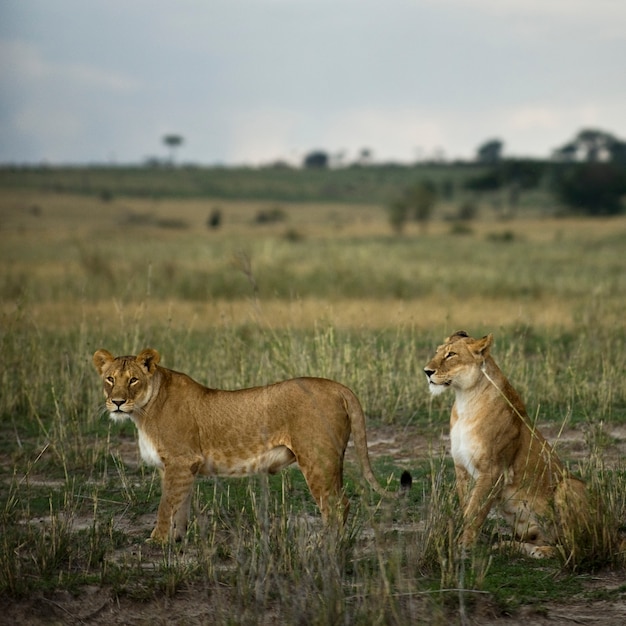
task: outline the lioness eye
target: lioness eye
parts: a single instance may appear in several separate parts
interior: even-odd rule
[[[138,382],[138,379],[135,377],[131,377],[129,381],[129,384],[133,385]]]
[[[445,359],[450,358],[456,356],[457,353],[451,351],[447,353]]]
[[[114,384],[114,378],[111,376],[110,376],[106,378],[106,382],[107,382],[112,385]]]

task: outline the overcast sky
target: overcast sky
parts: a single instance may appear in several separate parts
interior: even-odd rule
[[[626,140],[626,0],[0,0],[0,163],[139,163],[150,157],[167,156],[161,137],[171,132],[185,137],[177,160],[205,164],[263,164],[280,159],[299,162],[305,153],[318,148],[353,161],[363,147],[371,150],[375,160],[409,162],[443,153],[446,158],[471,158],[484,140],[500,138],[506,155],[547,157],[584,127],[601,128]]]

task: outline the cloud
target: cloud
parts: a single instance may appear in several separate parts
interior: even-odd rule
[[[0,40],[0,79],[19,82],[23,89],[27,84],[51,87],[59,82],[80,89],[96,89],[106,92],[115,93],[132,92],[138,90],[141,85],[140,81],[126,74],[79,62],[64,62],[47,60],[37,46],[28,42],[16,40]]]
[[[317,148],[354,158],[363,147],[371,149],[376,160],[412,161],[432,157],[443,148],[448,158],[472,158],[478,145],[493,136],[503,139],[508,154],[546,155],[585,125],[600,126],[622,137],[626,132],[623,113],[626,94],[622,65],[626,43],[622,28],[626,15],[626,2],[599,0],[591,6],[586,0],[395,0],[389,5],[373,0],[217,0],[213,2],[142,0],[127,5],[120,20],[120,2],[83,3],[79,0],[33,1],[15,4],[0,25],[0,160],[61,159],[78,163],[114,153],[122,162],[140,159],[160,148],[159,138],[166,132],[182,133],[186,139],[181,158],[202,162],[262,163],[277,159],[300,161],[304,153]]]
[[[540,128],[554,128],[559,126],[562,119],[558,111],[551,107],[547,106],[526,106],[510,111],[507,115],[507,121],[511,128],[516,131],[522,131]]]
[[[0,81],[2,88],[0,95],[0,137],[11,152],[4,151],[2,158],[19,160],[31,158],[35,146],[36,159],[73,160],[72,154],[81,150],[86,141],[92,141],[91,150],[101,155],[101,147],[109,114],[106,108],[113,100],[117,111],[123,99],[138,93],[141,82],[126,74],[80,61],[66,62],[48,59],[37,45],[25,41],[0,39]]]
[[[587,20],[590,13],[588,0],[508,0],[504,3],[500,0],[426,0],[431,4],[441,7],[453,5],[500,15],[514,15],[518,14],[537,17],[548,15],[561,18],[566,17],[578,17],[583,16]],[[604,16],[611,15],[625,17],[626,9],[622,0],[594,0],[594,13],[598,13]]]

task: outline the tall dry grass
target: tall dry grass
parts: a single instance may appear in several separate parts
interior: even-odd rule
[[[132,425],[112,425],[102,414],[102,395],[89,358],[98,347],[127,355],[150,345],[163,353],[163,363],[213,387],[238,388],[300,375],[328,376],[349,385],[363,401],[370,429],[386,426],[426,440],[445,441],[450,399],[429,397],[421,368],[444,336],[457,329],[496,334],[496,358],[572,470],[587,479],[598,514],[593,546],[574,561],[566,547],[549,569],[570,573],[624,565],[614,538],[626,517],[623,447],[626,397],[623,309],[626,281],[622,263],[625,222],[477,222],[465,236],[449,234],[449,225],[437,222],[425,238],[409,231],[401,241],[389,236],[383,211],[333,206],[335,225],[329,228],[319,216],[307,222],[311,210],[288,212],[288,223],[263,230],[251,223],[257,204],[226,206],[224,230],[210,233],[204,226],[207,205],[178,203],[141,206],[132,201],[100,207],[97,201],[53,196],[38,198],[40,218],[23,212],[27,200],[19,195],[3,206],[1,238],[0,415],[0,594],[16,599],[43,590],[98,585],[118,597],[148,599],[193,591],[206,599],[217,621],[251,625],[265,621],[319,623],[445,623],[487,600],[502,610],[512,605],[497,589],[517,578],[517,559],[488,550],[501,530],[496,520],[488,522],[483,542],[464,560],[455,543],[460,523],[449,456],[438,448],[411,461],[416,483],[410,497],[390,506],[361,490],[354,467],[346,471],[352,513],[344,535],[326,534],[297,471],[267,480],[199,482],[193,522],[183,549],[143,546],[153,521],[159,490],[158,475],[137,462]],[[130,224],[123,219],[129,211],[176,215],[190,225],[182,230]],[[374,459],[380,480],[399,469],[394,458]],[[517,595],[531,602],[537,582],[525,580]],[[506,229],[514,232],[512,239],[487,238]],[[301,239],[284,237],[286,226],[303,234]]]

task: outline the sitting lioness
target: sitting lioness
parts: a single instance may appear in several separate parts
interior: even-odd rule
[[[348,501],[343,491],[343,460],[351,430],[364,477],[374,490],[382,495],[388,493],[376,481],[369,461],[364,416],[360,403],[351,390],[337,382],[320,378],[297,378],[267,386],[233,391],[208,389],[184,374],[159,366],[160,356],[156,350],[146,348],[137,356],[114,356],[106,350],[95,351],[93,362],[103,381],[107,409],[113,420],[132,419],[137,428],[140,453],[144,461],[159,468],[162,475],[162,493],[155,527],[151,534],[152,540],[180,539],[186,531],[193,483],[197,475],[241,476],[264,472],[272,474],[297,461],[324,519],[328,521],[336,515],[344,522],[348,512]],[[402,483],[406,488],[410,483],[410,474],[404,473]]]
[[[456,396],[451,412],[450,429],[451,451],[454,462],[458,495],[463,512],[462,546],[467,547],[473,544],[493,504],[498,503],[505,518],[512,527],[519,542],[514,544],[523,552],[535,558],[555,555],[554,545],[564,530],[587,524],[587,497],[583,482],[568,475],[557,455],[538,430],[531,424],[522,401],[490,355],[493,336],[489,335],[480,339],[471,338],[462,330],[447,338],[424,369],[432,393],[436,395],[451,388]]]

